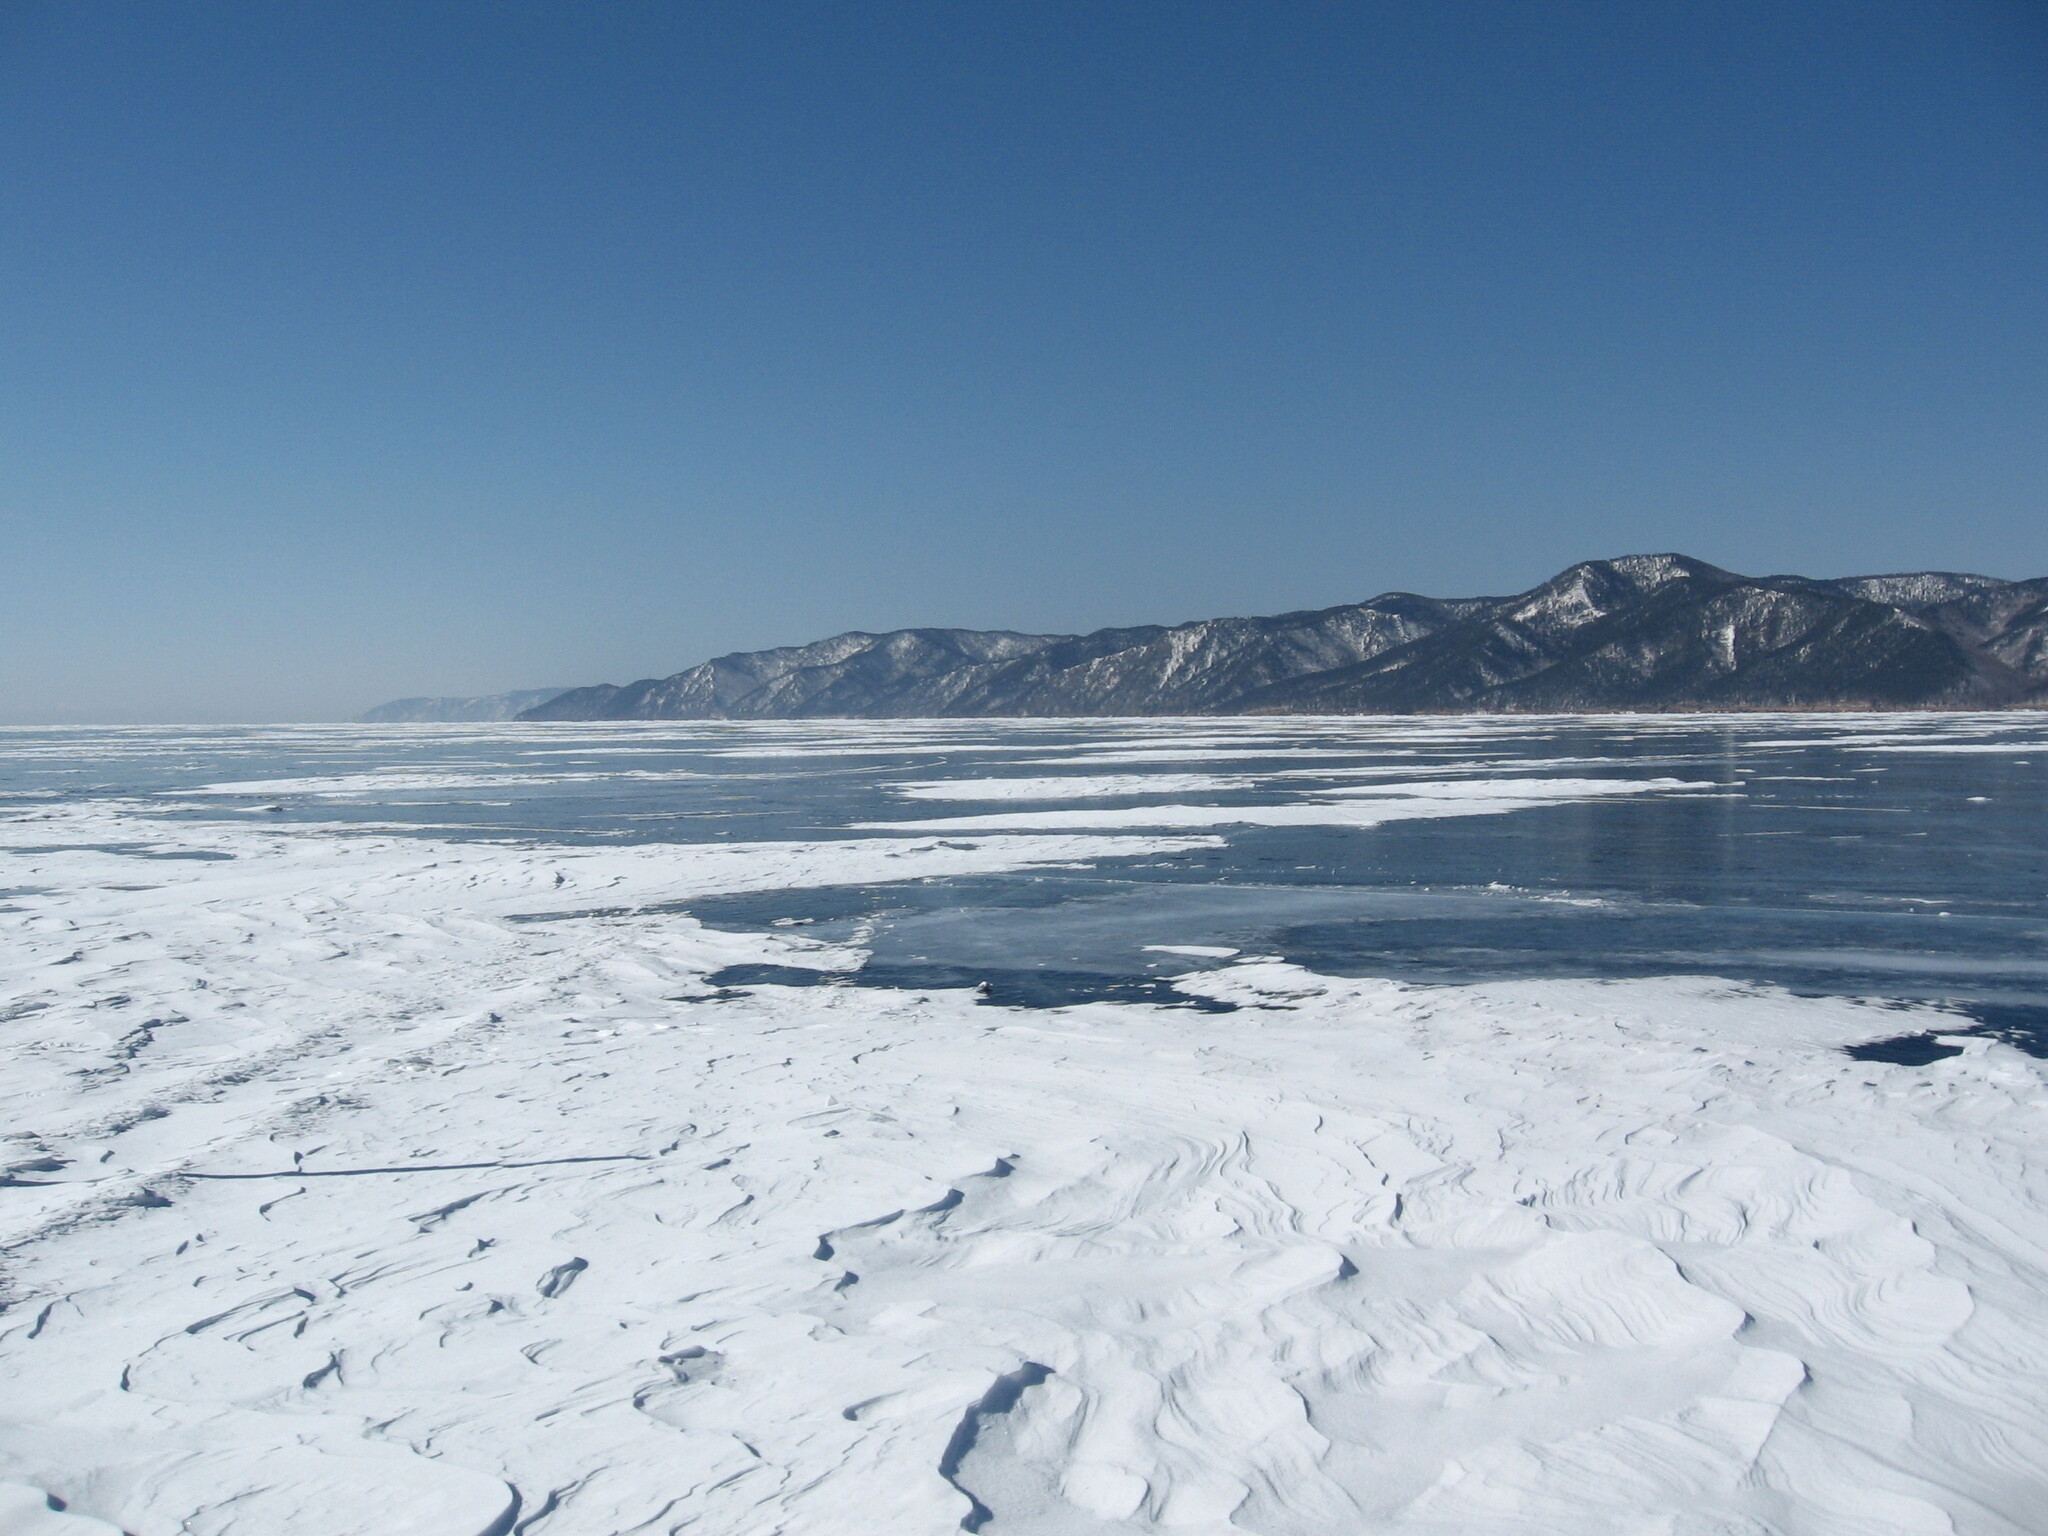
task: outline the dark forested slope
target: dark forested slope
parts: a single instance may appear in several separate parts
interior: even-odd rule
[[[2048,579],[2017,582],[1947,572],[1852,578],[1746,577],[1676,554],[1580,563],[1530,591],[1512,596],[1439,600],[1400,592],[1326,610],[1058,635],[931,629],[845,634],[808,645],[724,656],[666,678],[569,690],[523,713],[523,720],[1360,713],[1807,708],[1997,707],[2048,702]]]

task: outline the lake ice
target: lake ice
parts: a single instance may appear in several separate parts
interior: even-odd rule
[[[216,1536],[1017,1533],[1970,1536],[2048,1531],[2048,1080],[2048,719],[2018,714],[1575,719],[823,722],[0,731],[5,1308],[0,1320],[0,1534]]]

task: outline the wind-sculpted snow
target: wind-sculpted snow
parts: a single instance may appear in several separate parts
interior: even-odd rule
[[[2040,1062],[1979,1033],[1948,1035],[1957,1053],[1916,1067],[1852,1059],[1842,1045],[1956,1026],[1956,1016],[1697,978],[1427,986],[1329,975],[1217,944],[1158,945],[1182,994],[1231,1011],[1103,1002],[1039,1011],[993,1005],[969,989],[718,983],[736,965],[850,981],[861,943],[705,927],[687,908],[714,896],[986,874],[1215,849],[1212,833],[1153,835],[1145,808],[1099,807],[1109,828],[954,836],[962,820],[811,840],[609,845],[452,841],[326,822],[266,823],[220,802],[65,796],[2,810],[4,960],[0,1532],[12,1536],[617,1536],[628,1531],[797,1536],[1414,1533],[1418,1536],[2018,1536],[2042,1531],[2048,1444],[2048,1085]],[[1265,810],[1456,817],[1722,794],[1720,780],[1478,775],[1364,784],[1291,766],[1257,781]],[[978,761],[947,800],[1013,799]],[[1438,739],[1460,762],[1493,749],[1463,730]],[[1187,804],[1220,827],[1248,808]],[[1084,773],[1076,798],[1123,797]]]

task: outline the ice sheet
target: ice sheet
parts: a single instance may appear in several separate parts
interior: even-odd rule
[[[1007,829],[1101,831],[1122,828],[1186,828],[1243,825],[1275,827],[1302,826],[1369,827],[1399,821],[1457,816],[1502,814],[1539,805],[1631,795],[1719,789],[1718,783],[1669,779],[1601,779],[1523,778],[1451,781],[1411,781],[1394,784],[1324,789],[1316,800],[1299,803],[1220,806],[1176,804],[1116,808],[1002,812],[911,821],[858,823],[861,828],[963,833]]]
[[[1952,1024],[1954,1017],[1695,979],[1429,987],[1331,977],[1206,946],[1154,946],[1207,964],[1179,985],[1239,1010],[1219,1015],[1119,1003],[1026,1013],[955,991],[713,986],[705,978],[738,963],[837,973],[860,961],[859,944],[707,929],[677,907],[710,895],[1035,867],[1214,846],[1213,837],[1027,832],[630,847],[458,842],[333,826],[161,820],[162,805],[88,800],[0,810],[8,879],[0,1037],[7,1310],[0,1312],[0,1531],[235,1536],[606,1536],[631,1531],[863,1536],[956,1532],[1494,1536],[2013,1536],[2041,1531],[2048,1347],[2048,1084],[2040,1063],[1983,1037],[1918,1068],[1850,1060],[1839,1045]],[[1167,808],[1209,818],[1493,814],[1604,794],[1703,792],[1679,780],[1420,780],[1297,805]],[[228,856],[141,865],[123,846]]]
[[[236,796],[278,796],[299,794],[327,797],[360,796],[399,791],[455,790],[535,784],[616,781],[658,781],[701,778],[705,775],[681,770],[622,770],[587,772],[540,771],[419,773],[396,770],[326,777],[305,777],[218,783],[179,789],[178,794]]]

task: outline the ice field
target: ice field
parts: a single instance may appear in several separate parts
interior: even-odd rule
[[[2048,1012],[2048,720],[2033,715],[857,723],[0,731],[0,1043],[7,1172],[0,1191],[0,1532],[8,1536],[614,1536],[822,1536],[1427,1533],[1431,1536],[2001,1536],[2048,1531]]]

